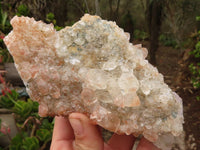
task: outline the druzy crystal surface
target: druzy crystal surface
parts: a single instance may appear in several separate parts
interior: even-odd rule
[[[147,50],[139,45],[134,45],[129,42],[129,34],[126,33],[113,22],[104,20],[97,16],[91,16],[87,14],[71,27],[67,27],[59,31],[55,31],[53,24],[46,24],[40,21],[36,21],[32,18],[24,17],[15,17],[10,21],[13,27],[12,31],[4,40],[8,48],[14,59],[16,67],[27,88],[28,93],[32,99],[39,102],[39,114],[42,116],[52,116],[59,115],[66,116],[72,112],[81,112],[85,113],[94,121],[99,125],[111,131],[121,134],[132,134],[136,136],[141,134],[151,141],[156,141],[160,135],[166,134],[179,135],[182,131],[183,116],[182,111],[182,101],[179,96],[175,93],[164,83],[163,76],[145,59],[147,55]]]

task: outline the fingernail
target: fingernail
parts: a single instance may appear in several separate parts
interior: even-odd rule
[[[79,136],[83,134],[83,126],[80,120],[78,119],[69,119],[71,125],[74,131],[75,135],[78,135]]]

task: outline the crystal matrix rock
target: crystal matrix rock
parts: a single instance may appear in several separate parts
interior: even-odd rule
[[[147,50],[139,45],[132,45],[129,41],[129,35],[126,33],[113,22],[103,20],[99,17],[86,14],[83,18],[71,27],[67,27],[57,32],[52,25],[46,24],[40,21],[38,22],[32,18],[24,17],[14,17],[11,21],[14,30],[4,39],[4,41],[13,57],[18,71],[26,86],[27,91],[32,99],[39,102],[39,114],[42,116],[52,116],[59,115],[66,116],[72,112],[81,112],[85,113],[94,121],[99,125],[111,131],[121,134],[132,134],[136,136],[142,134],[151,141],[156,141],[159,135],[172,133],[175,136],[179,135],[183,129],[182,126],[183,121],[182,106],[182,101],[179,96],[175,93],[164,83],[163,76],[158,72],[157,68],[153,67],[145,58],[147,55]]]

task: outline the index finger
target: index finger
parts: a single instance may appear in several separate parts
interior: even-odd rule
[[[51,150],[62,148],[67,148],[72,147],[72,142],[74,139],[74,135],[73,130],[70,124],[68,119],[63,117],[55,117],[55,122],[53,132],[52,142],[51,146]]]

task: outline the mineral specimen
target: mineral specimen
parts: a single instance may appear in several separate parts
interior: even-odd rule
[[[57,32],[52,24],[46,24],[40,21],[36,21],[32,18],[24,17],[14,17],[11,21],[13,30],[4,40],[8,48],[14,59],[16,67],[26,87],[31,99],[39,102],[39,114],[42,116],[52,116],[59,115],[66,116],[72,112],[82,112],[87,114],[91,119],[104,128],[120,134],[132,134],[136,136],[142,134],[151,141],[156,141],[160,135],[172,133],[175,136],[179,135],[183,129],[182,125],[183,121],[182,106],[182,101],[177,94],[172,91],[164,82],[163,77],[145,58],[147,55],[147,50],[139,45],[134,45],[129,42],[129,34],[126,33],[113,22],[104,20],[97,16],[91,16],[87,14],[83,18],[71,27],[67,27]]]

